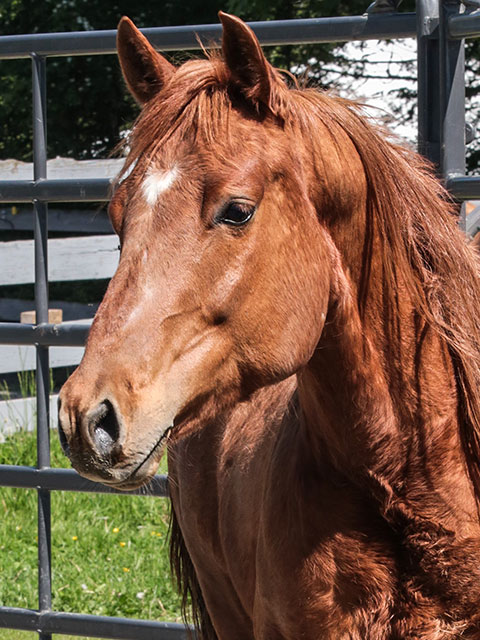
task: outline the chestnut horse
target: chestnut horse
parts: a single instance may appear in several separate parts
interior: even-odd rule
[[[143,109],[129,139],[129,156],[114,191],[108,213],[121,242],[121,260],[93,323],[83,361],[61,391],[60,438],[75,468],[87,477],[124,490],[138,487],[153,477],[164,449],[168,448],[170,485],[174,514],[172,560],[185,597],[191,597],[200,638],[226,640],[437,640],[480,639],[480,455],[480,289],[477,259],[458,230],[449,200],[423,161],[370,123],[357,104],[312,90],[292,87],[268,64],[252,31],[239,19],[222,13],[223,53],[174,67],[155,50],[127,17],[119,25],[117,50],[128,87]]]

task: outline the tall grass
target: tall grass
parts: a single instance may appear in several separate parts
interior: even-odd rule
[[[31,370],[25,369],[26,370],[18,371],[16,376],[17,380],[16,389],[13,395],[6,380],[0,380],[0,392],[4,400],[8,400],[12,399],[12,395],[15,397],[27,398],[36,396],[36,374],[35,370]],[[54,387],[53,372],[51,368],[49,371],[49,392],[54,393]]]
[[[170,578],[167,543],[169,506],[167,500],[161,498],[62,492],[52,492],[52,553],[53,609],[60,611],[174,621],[180,621],[180,604]],[[37,609],[37,535],[36,490],[0,488],[0,509],[3,515],[0,521],[0,605]],[[22,431],[8,437],[0,446],[0,464],[35,465],[36,452],[35,433]],[[52,446],[52,467],[67,467],[68,463],[53,431]],[[7,640],[33,640],[37,634],[0,630],[0,638]]]

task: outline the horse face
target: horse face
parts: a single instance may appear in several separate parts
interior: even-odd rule
[[[249,93],[242,82],[254,82],[219,61],[190,62],[176,71],[158,55],[129,21],[120,23],[119,55],[129,88],[141,103],[148,100],[133,137],[132,153],[141,148],[131,173],[117,187],[109,207],[110,217],[122,243],[119,266],[95,318],[81,364],[61,390],[60,429],[62,443],[77,470],[87,476],[125,489],[140,485],[154,474],[166,440],[171,431],[181,436],[192,423],[191,418],[232,405],[260,387],[288,377],[308,361],[318,341],[327,307],[330,257],[328,239],[323,237],[292,152],[292,142],[275,119],[258,115],[273,77],[252,33],[238,20],[224,17],[224,57],[238,56],[238,45],[248,43],[244,56],[253,57],[263,78]],[[237,77],[235,91],[225,90],[221,97],[198,92],[196,106],[190,97],[192,81],[215,73]],[[169,123],[169,98],[182,104],[183,120],[172,128],[155,129],[162,114]],[[159,136],[162,144],[150,145],[144,142]],[[142,59],[142,70],[132,56]],[[149,85],[156,87],[150,96]]]

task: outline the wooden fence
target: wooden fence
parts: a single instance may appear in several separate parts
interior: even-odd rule
[[[49,258],[48,273],[50,282],[106,279],[112,277],[118,262],[118,238],[114,235],[105,210],[72,210],[54,209],[49,214],[49,230],[64,234],[75,233],[89,234],[75,237],[53,238],[49,240]],[[1,266],[0,271],[0,287],[10,285],[31,284],[35,282],[33,240],[7,240],[0,243]],[[122,159],[94,161],[76,161],[68,159],[57,158],[48,162],[48,171],[53,179],[74,178],[82,179],[115,177],[123,163]],[[0,438],[19,428],[31,428],[34,424],[35,400],[31,398],[10,398],[7,390],[0,387]],[[0,345],[0,382],[5,374],[33,370],[36,366],[35,346]],[[19,207],[11,206],[0,211],[0,228],[7,237],[9,231],[30,231],[33,227],[31,206]],[[81,361],[84,347],[52,347],[50,351],[50,368],[75,366]],[[98,304],[87,305],[51,301],[50,308],[60,307],[71,322],[84,323],[92,319]],[[33,178],[33,165],[13,160],[0,161],[0,180],[9,179],[28,180]],[[34,309],[34,301],[0,298],[0,317],[4,320],[18,322],[22,311]],[[56,426],[55,395],[51,401],[52,427]]]

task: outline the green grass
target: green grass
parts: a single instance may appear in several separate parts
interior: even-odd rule
[[[53,609],[60,611],[174,621],[180,621],[179,600],[173,588],[169,570],[167,535],[169,502],[161,498],[62,492],[52,492],[52,555]],[[3,517],[0,521],[0,605],[37,609],[37,543],[36,490],[0,488],[0,509]],[[0,445],[0,464],[17,464],[34,466],[36,453],[35,433],[20,432],[13,435]],[[69,467],[53,432],[52,443],[52,467]],[[1,640],[32,640],[38,637],[35,633],[0,630]],[[66,635],[55,638],[66,640]]]

